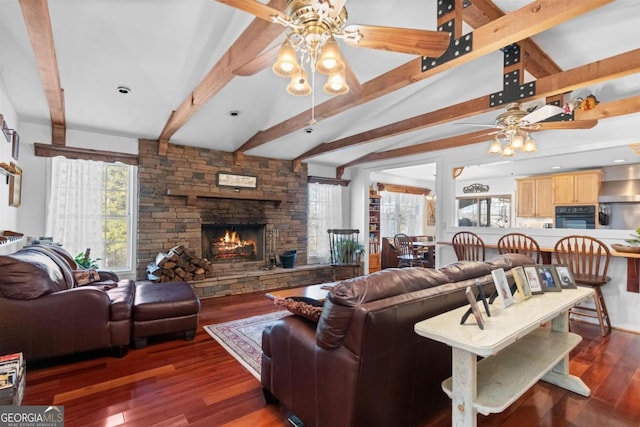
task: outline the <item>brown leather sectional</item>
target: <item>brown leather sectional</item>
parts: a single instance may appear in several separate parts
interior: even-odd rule
[[[112,348],[118,357],[126,354],[132,335],[134,309],[136,305],[136,287],[146,286],[147,282],[136,283],[131,280],[119,280],[118,276],[111,272],[99,270],[100,281],[79,287],[72,272],[78,268],[73,259],[64,249],[57,246],[31,246],[10,255],[0,256],[0,354],[22,352],[26,360],[36,360],[99,349]],[[142,322],[146,330],[137,333],[139,337],[191,329],[195,332],[200,304],[187,282],[161,283],[166,289],[173,284],[182,289],[189,289],[191,293],[188,299],[183,292],[177,304],[181,306],[188,305],[189,309],[180,311],[181,317],[174,318],[174,310],[169,307],[164,319],[156,307],[153,322]],[[165,307],[170,300],[165,293],[157,290],[153,293]],[[147,311],[154,309],[152,302],[146,297],[145,306]]]
[[[318,324],[295,315],[283,318],[263,332],[262,384],[268,401],[279,401],[307,426],[413,426],[436,409],[449,404],[440,383],[451,375],[451,348],[419,336],[414,331],[414,323],[466,304],[465,289],[480,282],[488,296],[494,288],[490,272],[497,267],[509,270],[514,266],[534,263],[533,259],[520,254],[505,254],[486,262],[465,261],[453,263],[438,270],[421,268],[389,269],[341,282],[329,293]]]

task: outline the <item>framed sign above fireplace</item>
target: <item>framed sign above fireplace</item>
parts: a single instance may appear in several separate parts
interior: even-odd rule
[[[256,189],[257,187],[257,177],[248,175],[242,175],[219,172],[217,175],[217,185],[220,186],[236,187]]]

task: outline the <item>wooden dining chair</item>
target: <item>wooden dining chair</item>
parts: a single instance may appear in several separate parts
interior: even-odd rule
[[[416,266],[425,267],[425,260],[417,255],[413,245],[414,240],[406,234],[401,233],[394,235],[394,244],[399,254],[398,257],[398,268],[407,267],[414,267]]]
[[[484,261],[486,252],[483,240],[476,234],[472,232],[464,231],[455,234],[452,239],[452,244],[456,255],[459,261],[467,260],[472,261]]]
[[[512,253],[518,253],[527,255],[534,259],[537,264],[542,263],[542,257],[540,247],[536,240],[526,234],[513,232],[504,235],[497,241],[497,247],[499,254]]]
[[[595,290],[594,301],[595,308],[583,305],[578,305],[569,310],[570,314],[598,319],[602,336],[611,334],[611,323],[601,289],[608,281],[607,273],[611,255],[610,251],[606,244],[595,238],[588,236],[571,235],[560,239],[554,247],[554,263],[568,265],[573,275],[577,285],[591,287]]]

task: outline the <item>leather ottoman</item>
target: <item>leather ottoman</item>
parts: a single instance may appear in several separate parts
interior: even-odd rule
[[[144,348],[147,344],[147,338],[151,336],[184,332],[184,340],[193,340],[198,324],[198,314],[200,310],[200,301],[190,285],[186,282],[166,282],[156,283],[146,281],[137,283],[136,287],[132,319],[132,336],[134,348]]]

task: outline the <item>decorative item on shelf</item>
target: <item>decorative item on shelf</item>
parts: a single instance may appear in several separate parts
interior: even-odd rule
[[[219,172],[217,175],[217,185],[238,188],[244,188],[257,189],[257,177],[255,176],[234,174]]]
[[[7,172],[11,174],[17,175],[21,175],[23,170],[19,167],[13,162],[11,162],[8,164],[4,162],[0,162],[0,168],[4,169]]]

